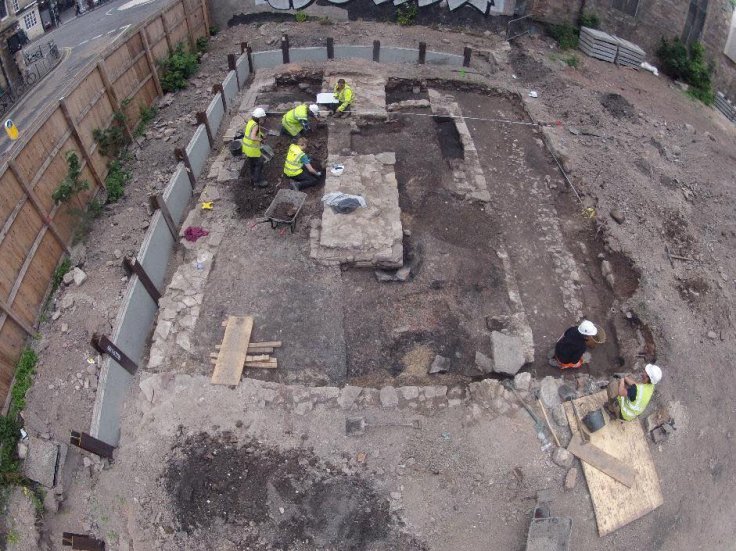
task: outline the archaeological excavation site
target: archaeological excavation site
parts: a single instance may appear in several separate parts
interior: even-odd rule
[[[579,30],[580,49],[569,55],[538,21],[469,16],[455,27],[444,14],[436,24],[385,23],[358,9],[315,4],[305,19],[271,9],[237,15],[215,36],[206,3],[180,2],[198,68],[179,91],[166,93],[167,74],[159,57],[176,32],[167,9],[133,30],[120,47],[131,59],[128,69],[114,70],[119,50],[105,56],[58,105],[62,116],[43,123],[55,155],[33,175],[30,158],[43,134],[21,143],[7,171],[27,198],[0,210],[0,246],[22,235],[14,220],[32,206],[41,230],[15,284],[3,274],[0,342],[12,328],[19,360],[3,416],[3,509],[0,542],[8,550],[251,551],[516,551],[733,549],[733,447],[732,364],[735,219],[733,213],[734,127],[724,115],[685,94],[671,79],[620,61],[642,48],[599,31]],[[69,201],[39,197],[55,166],[67,167],[71,142],[82,168],[63,182],[86,179]],[[92,126],[107,117],[119,131],[103,143]],[[115,198],[110,173],[126,172],[125,189]],[[28,318],[37,289],[39,315]],[[37,247],[49,267],[36,269]]]

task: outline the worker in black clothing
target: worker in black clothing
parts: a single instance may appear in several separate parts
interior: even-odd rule
[[[591,343],[592,338],[599,333],[596,325],[587,320],[583,320],[578,327],[573,326],[567,329],[557,342],[550,359],[550,365],[562,369],[579,368],[588,361],[589,357],[587,350]]]

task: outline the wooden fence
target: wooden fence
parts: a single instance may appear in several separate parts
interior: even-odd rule
[[[10,158],[0,166],[0,400],[4,400],[12,382],[16,362],[28,337],[32,336],[54,272],[68,248],[78,221],[77,212],[84,207],[104,183],[107,172],[107,159],[101,155],[93,138],[93,129],[110,127],[115,111],[123,108],[129,118],[129,131],[138,123],[141,106],[150,106],[162,92],[156,63],[165,58],[180,42],[190,51],[195,48],[197,38],[210,36],[206,0],[178,0],[127,32],[121,43],[111,46],[83,71],[64,96],[40,115],[10,152]],[[65,157],[68,151],[76,152],[82,164],[81,178],[90,181],[90,189],[80,194],[67,204],[55,205],[51,194],[68,172]]]

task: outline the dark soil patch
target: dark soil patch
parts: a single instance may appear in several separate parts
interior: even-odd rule
[[[447,159],[464,159],[464,149],[455,122],[452,118],[435,116],[434,119],[437,125],[437,133],[441,151],[443,157]]]
[[[283,165],[288,148],[293,140],[290,136],[268,136],[266,141],[274,150],[275,154],[272,160],[265,165],[263,175],[269,185],[264,188],[255,188],[250,181],[248,164],[245,158],[240,177],[234,185],[232,189],[238,215],[245,218],[262,215],[271,203],[278,189],[288,187],[288,178],[283,175]],[[306,152],[313,159],[312,166],[319,171],[327,157],[327,126],[323,124],[315,124],[307,135],[308,143]],[[300,215],[321,212],[321,204],[316,194],[311,191],[321,189],[321,185],[316,188],[310,188],[309,198],[302,209]],[[276,129],[280,128],[280,118],[269,117],[265,125],[270,128]]]
[[[514,72],[521,81],[525,83],[533,83],[538,82],[546,78],[551,74],[551,70],[545,66],[542,62],[538,61],[529,55],[521,48],[512,46],[512,48],[509,59],[513,68]]]
[[[274,106],[281,104],[295,102],[301,102],[308,103],[313,102],[320,88],[319,86],[313,87],[311,84],[309,89],[302,89],[297,84],[279,86],[276,90],[257,96],[256,101],[256,105],[268,105],[272,110]],[[283,113],[279,113],[279,120],[282,114]]]
[[[603,94],[600,100],[602,106],[614,117],[619,119],[624,118],[631,119],[635,117],[635,110],[633,105],[621,95],[614,93]]]
[[[681,280],[677,286],[678,293],[683,300],[693,306],[700,304],[704,299],[710,290],[710,285],[702,278],[697,277],[695,278],[685,279]]]
[[[490,313],[507,312],[505,282],[494,245],[497,233],[484,205],[462,200],[442,185],[452,179],[450,166],[443,162],[427,162],[427,158],[440,160],[443,153],[438,125],[429,117],[401,117],[394,124],[362,126],[361,133],[352,135],[352,148],[362,155],[392,150],[396,153],[396,170],[403,227],[410,235],[404,239],[406,264],[412,266],[412,278],[406,283],[378,283],[372,271],[346,270],[342,275],[345,292],[344,316],[349,377],[354,384],[379,385],[396,377],[401,384],[448,384],[480,375],[474,364],[475,350],[484,350],[488,342],[484,316]],[[427,376],[427,370],[436,354],[451,359],[450,374]],[[402,139],[392,139],[399,131]]]
[[[398,79],[390,78],[385,88],[386,92],[386,104],[396,103],[407,100],[418,100],[422,99],[429,100],[427,86],[419,81],[404,79]]]
[[[687,256],[692,253],[694,241],[689,231],[689,225],[687,221],[679,211],[670,211],[664,218],[663,224],[665,237],[671,248],[671,253],[681,255]]]
[[[390,540],[395,549],[416,549],[419,545],[397,534],[390,515],[388,501],[377,494],[368,481],[359,476],[342,474],[342,468],[324,462],[306,449],[279,450],[265,446],[255,441],[239,442],[232,434],[226,433],[216,437],[201,433],[187,439],[177,446],[164,474],[164,484],[171,497],[175,516],[181,530],[202,540],[211,540],[214,550],[222,537],[250,544],[258,542],[258,549],[335,548],[350,550],[373,549]]]
[[[228,27],[244,24],[274,22],[294,22],[294,16],[290,13],[250,13],[248,14],[242,13],[233,16],[227,23]]]

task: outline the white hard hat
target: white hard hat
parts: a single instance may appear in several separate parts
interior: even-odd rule
[[[253,110],[252,115],[253,118],[261,118],[266,117],[266,113],[264,109],[259,107]]]
[[[310,106],[309,104],[309,110],[312,114],[317,115],[319,114],[319,106],[315,104],[311,104]]]
[[[654,364],[647,364],[644,369],[648,376],[652,384],[656,384],[661,381],[662,377],[662,372],[661,368]]]
[[[578,331],[582,334],[586,336],[594,336],[598,333],[598,329],[592,322],[584,319],[578,327]]]

